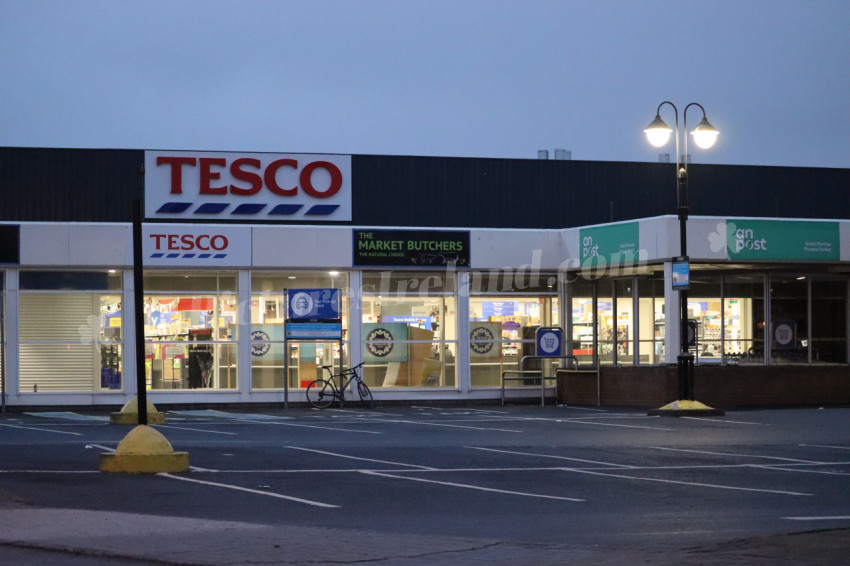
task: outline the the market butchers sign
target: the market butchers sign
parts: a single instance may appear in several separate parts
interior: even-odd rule
[[[353,266],[445,267],[452,266],[470,267],[470,235],[468,231],[385,230],[353,230]]]
[[[345,155],[179,152],[146,151],[145,156],[145,213],[147,218],[172,218],[199,220],[270,220],[351,221],[351,155]]]

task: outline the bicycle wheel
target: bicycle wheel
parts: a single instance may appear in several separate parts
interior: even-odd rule
[[[368,408],[372,408],[374,404],[372,393],[368,387],[363,381],[359,380],[357,383],[357,389],[360,399],[364,406]]]
[[[313,408],[324,409],[332,404],[337,395],[335,388],[331,383],[325,380],[317,379],[309,384],[306,391],[307,401]]]

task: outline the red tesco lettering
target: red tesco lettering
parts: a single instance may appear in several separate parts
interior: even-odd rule
[[[264,187],[274,194],[281,196],[296,196],[300,187],[306,194],[315,198],[328,198],[338,193],[342,186],[343,178],[342,173],[336,165],[327,161],[314,161],[303,166],[298,174],[298,185],[290,187],[281,187],[276,179],[278,171],[287,167],[298,173],[299,167],[298,160],[287,158],[275,160],[267,165],[264,170],[260,159],[246,157],[233,160],[228,166],[227,159],[220,157],[206,157],[158,156],[156,160],[157,166],[164,165],[169,166],[171,183],[170,194],[183,194],[183,167],[199,167],[199,175],[200,181],[198,191],[200,195],[223,195],[228,193],[241,196],[257,194]],[[312,176],[317,169],[325,170],[330,176],[330,183],[326,189],[320,190],[313,185]],[[235,184],[221,184],[221,175],[223,170],[229,170],[231,178],[246,184],[242,187]]]
[[[196,236],[191,234],[151,234],[150,236],[155,242],[155,250],[180,251],[190,251],[194,250],[207,251],[222,251],[228,247],[229,242],[226,236],[219,234],[213,235],[205,234]]]

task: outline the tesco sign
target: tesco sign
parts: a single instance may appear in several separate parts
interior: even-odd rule
[[[174,218],[198,220],[276,220],[329,221],[351,220],[351,156],[346,155],[186,152],[146,151],[145,156],[145,212],[147,218]]]
[[[199,225],[181,225],[166,223],[143,224],[142,231],[143,259],[144,265],[169,266],[242,266],[251,264],[252,249],[251,228],[247,226],[225,226],[215,227]]]

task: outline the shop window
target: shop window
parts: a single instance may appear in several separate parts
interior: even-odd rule
[[[638,288],[638,343],[637,347],[639,364],[657,364],[664,363],[666,323],[665,316],[664,279],[639,278],[637,282]]]
[[[117,272],[83,272],[23,271],[20,275],[20,299],[19,335],[20,368],[19,389],[21,393],[44,392],[96,392],[122,389],[123,327],[121,283],[121,275]]]
[[[764,276],[761,274],[726,276],[723,280],[723,346],[725,360],[732,362],[763,364],[764,360]]]
[[[155,390],[201,389],[224,390],[237,388],[237,302],[235,274],[216,274],[163,272],[145,274],[144,285],[146,379],[148,388]]]
[[[349,278],[347,273],[333,272],[292,272],[283,273],[252,273],[251,324],[251,377],[253,389],[304,388],[323,372],[322,366],[339,367],[342,353],[342,365],[349,365],[347,336],[349,304]],[[338,341],[321,342],[309,341],[284,341],[287,306],[287,289],[337,289],[340,294],[340,313],[343,331],[343,349],[341,353]],[[289,369],[288,384],[284,383],[285,367]],[[287,364],[285,348],[288,343],[289,359]]]
[[[361,329],[364,366],[364,380],[372,388],[421,387],[456,387],[457,325],[456,310],[457,298],[456,275],[452,273],[363,272]]]
[[[808,281],[805,277],[770,275],[770,328],[766,330],[770,341],[771,363],[781,364],[794,363],[808,363],[809,330],[808,325]]]
[[[811,280],[812,314],[811,345],[812,362],[835,363],[847,363],[848,342],[847,331],[847,310],[848,282],[844,280]]]
[[[536,355],[536,329],[542,326],[559,326],[558,300],[555,275],[538,275],[537,280],[547,282],[545,286],[540,284],[535,287],[525,274],[518,281],[501,271],[496,273],[472,272],[470,280],[470,335],[471,387],[497,387],[501,385],[502,371],[519,370],[522,357]],[[534,359],[525,369],[541,369],[541,363]],[[529,296],[527,288],[537,288],[537,293]],[[548,375],[555,375],[548,368]],[[521,381],[512,384],[521,385]]]
[[[585,280],[578,280],[570,283],[572,302],[571,308],[572,324],[573,354],[580,363],[595,364],[594,349],[594,330],[593,326],[595,319],[593,304],[594,282]]]
[[[597,304],[597,332],[600,364],[632,364],[634,360],[633,328],[634,320],[633,316],[632,279],[624,280],[609,280],[596,281],[598,295]]]
[[[722,298],[721,275],[712,276],[706,273],[692,272],[688,294],[688,320],[695,332],[694,344],[688,350],[694,355],[696,363],[722,363],[722,331],[723,327],[722,312]]]

